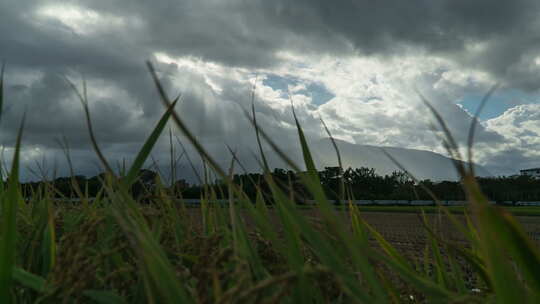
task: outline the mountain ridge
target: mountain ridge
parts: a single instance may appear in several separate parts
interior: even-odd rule
[[[425,150],[386,146],[383,147],[379,146],[355,144],[340,140],[335,140],[341,155],[344,167],[354,167],[352,168],[365,167],[374,168],[378,174],[387,174],[400,169],[380,150],[383,149],[393,157],[408,171],[418,179],[430,179],[438,181],[445,180],[458,180],[459,177],[454,167],[452,159],[448,157],[435,152]],[[320,168],[337,165],[337,157],[330,138],[325,138],[312,142],[310,147],[316,163]],[[474,164],[476,175],[486,177],[492,175],[488,170],[478,164]]]

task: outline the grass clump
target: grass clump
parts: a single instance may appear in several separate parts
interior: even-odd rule
[[[489,203],[479,188],[471,168],[466,168],[461,161],[456,162],[471,209],[465,217],[459,218],[440,204],[437,210],[467,242],[451,242],[441,234],[436,224],[423,217],[426,236],[425,248],[419,258],[412,258],[397,248],[365,220],[343,184],[337,189],[347,208],[337,212],[326,197],[300,123],[293,112],[307,172],[302,172],[257,124],[254,108],[246,115],[252,123],[260,148],[264,140],[296,173],[317,204],[309,213],[298,207],[287,187],[273,179],[261,147],[260,157],[269,194],[258,188],[256,199],[250,199],[232,179],[237,163],[234,153],[228,170],[219,167],[173,109],[178,99],[169,100],[151,64],[149,68],[165,108],[164,114],[125,174],[117,175],[107,163],[93,134],[85,89],[79,96],[83,105],[93,146],[106,171],[99,195],[92,201],[79,186],[74,187],[81,200],[80,205],[57,204],[54,186],[45,183],[30,195],[22,195],[18,179],[20,149],[24,123],[20,128],[8,181],[0,181],[0,299],[2,303],[326,303],[432,303],[509,302],[538,303],[540,295],[540,256],[536,247],[509,213]],[[229,186],[226,196],[217,192],[213,185],[206,185],[199,208],[186,208],[175,192],[158,181],[149,204],[143,204],[131,193],[131,188],[168,120],[173,121],[198,152],[207,166]],[[445,142],[452,156],[459,160],[459,151],[443,121],[433,112],[446,135]],[[228,200],[227,204],[212,203],[218,198]],[[0,105],[2,105],[2,82],[0,77]]]

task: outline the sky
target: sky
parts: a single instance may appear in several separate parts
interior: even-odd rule
[[[496,83],[500,85],[480,116],[475,145],[475,160],[496,175],[516,174],[523,168],[540,167],[540,2],[533,0],[498,1],[476,0],[371,1],[319,0],[167,0],[149,1],[135,0],[49,1],[5,0],[0,2],[0,59],[5,61],[4,111],[0,125],[0,141],[7,164],[22,116],[26,113],[22,157],[27,179],[42,173],[68,174],[61,142],[67,142],[76,173],[91,175],[101,170],[91,147],[81,105],[66,79],[81,88],[86,81],[90,109],[97,139],[107,158],[114,164],[132,159],[164,111],[145,64],[148,59],[154,64],[170,96],[182,95],[176,110],[209,151],[220,160],[229,159],[226,144],[249,158],[255,151],[255,134],[243,112],[254,101],[259,124],[286,149],[298,148],[291,108],[291,99],[309,138],[315,140],[327,137],[319,119],[324,120],[335,137],[352,143],[428,150],[445,154],[439,134],[431,129],[433,118],[419,97],[420,92],[440,112],[460,145],[465,145],[471,119],[486,92]],[[168,163],[168,139],[163,137],[154,151],[153,159],[164,166]]]

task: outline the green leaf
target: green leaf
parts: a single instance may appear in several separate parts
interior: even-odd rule
[[[122,297],[115,293],[111,291],[91,290],[85,290],[84,292],[83,290],[83,295],[91,299],[97,303],[102,304],[122,304],[127,303]]]
[[[6,192],[1,201],[2,207],[1,221],[0,225],[1,229],[0,250],[0,302],[5,303],[12,303],[11,289],[13,269],[15,265],[16,243],[17,228],[16,223],[17,211],[21,198],[19,192],[19,169],[20,149],[25,118],[24,115],[18,132],[13,159]]]
[[[428,238],[432,251],[435,261],[434,265],[436,270],[437,280],[438,283],[448,289],[450,286],[449,282],[450,280],[445,269],[445,265],[439,248],[439,244],[436,238],[434,237],[428,232]],[[422,210],[422,219],[425,226],[429,227],[427,219],[424,212]]]
[[[156,296],[161,301],[169,303],[176,302],[186,303],[190,302],[185,286],[178,280],[176,272],[167,257],[163,249],[153,234],[136,203],[130,195],[124,184],[120,183],[118,191],[114,191],[110,188],[106,187],[107,193],[113,203],[113,212],[119,224],[131,241],[140,261],[139,263],[145,283],[148,301]]]
[[[481,256],[476,255],[474,252],[461,246],[457,244],[454,244],[446,240],[434,233],[429,226],[425,225],[423,226],[432,238],[436,238],[439,242],[445,244],[446,248],[451,256],[458,256],[464,259],[474,270],[483,280],[486,285],[488,289],[492,289],[492,285],[490,277],[486,269],[485,264]],[[426,250],[429,248],[426,246]],[[430,255],[426,253],[426,256]],[[426,269],[428,267],[423,267]]]
[[[33,289],[34,291],[41,292],[45,291],[47,285],[45,279],[37,275],[28,272],[18,267],[15,267],[12,272],[13,278],[16,282],[26,287]]]
[[[134,161],[125,178],[125,182],[128,187],[136,181],[139,171],[150,154],[154,146],[159,138],[165,127],[171,115],[178,100],[178,98],[172,102],[172,103],[163,115],[159,121],[151,134],[137,155]]]
[[[42,249],[42,254],[43,262],[42,266],[43,268],[41,274],[46,275],[53,269],[56,262],[56,237],[54,219],[53,211],[48,200],[44,209],[43,210],[46,214],[47,221],[45,226],[43,230]]]

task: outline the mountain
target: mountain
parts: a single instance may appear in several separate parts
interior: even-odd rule
[[[454,181],[459,179],[451,159],[440,154],[428,151],[393,147],[382,147],[367,145],[354,144],[339,140],[336,140],[342,159],[343,165],[345,169],[349,167],[356,168],[362,167],[375,168],[377,174],[382,175],[389,174],[400,169],[380,150],[382,148],[395,158],[400,164],[418,179],[430,179],[434,181],[450,180]],[[326,167],[337,166],[337,156],[330,139],[327,138],[316,141],[310,142],[309,146],[318,170],[322,170]],[[265,153],[271,167],[284,168],[289,167],[274,153],[269,151]],[[289,149],[285,151],[288,157],[297,164],[304,164],[300,147],[293,149]],[[492,176],[489,171],[479,165],[475,165],[476,176]],[[256,161],[244,163],[248,171],[260,171]],[[253,155],[250,158],[254,160]]]

